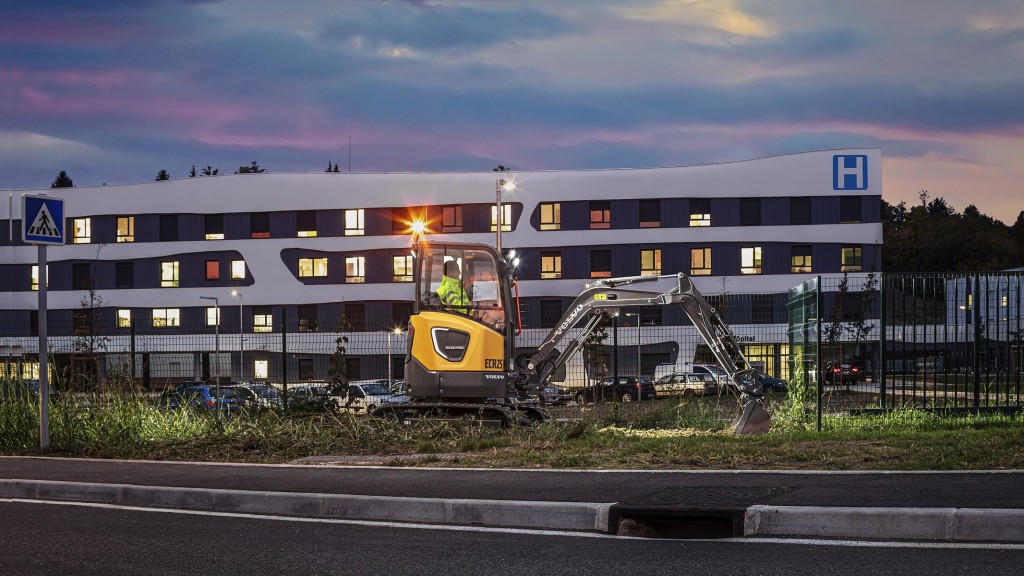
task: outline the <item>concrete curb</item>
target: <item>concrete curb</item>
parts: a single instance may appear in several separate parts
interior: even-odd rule
[[[998,509],[838,507],[775,506],[756,505],[747,509],[744,520],[744,535],[750,537],[782,536],[786,537],[811,536],[826,538],[849,538],[973,542],[985,541],[1015,543],[1024,542],[1024,509]]]
[[[0,479],[0,497],[9,498],[83,502],[145,507],[207,511],[360,520],[541,529],[574,531],[607,532],[609,504],[599,503],[515,501],[343,495],[316,493],[272,492],[216,489],[142,486],[136,485]]]

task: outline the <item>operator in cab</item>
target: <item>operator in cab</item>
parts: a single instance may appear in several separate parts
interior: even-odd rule
[[[453,259],[443,263],[443,277],[440,285],[436,291],[443,305],[447,306],[460,308],[463,313],[467,312],[466,306],[471,303],[471,299],[467,294],[460,281],[461,272],[457,263]]]

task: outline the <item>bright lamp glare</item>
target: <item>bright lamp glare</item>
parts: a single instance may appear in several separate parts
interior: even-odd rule
[[[510,192],[516,190],[516,185],[514,181],[508,180],[502,180],[501,185],[502,190],[506,192]]]
[[[423,235],[427,231],[427,227],[425,222],[421,220],[414,220],[410,223],[409,228],[414,235]]]

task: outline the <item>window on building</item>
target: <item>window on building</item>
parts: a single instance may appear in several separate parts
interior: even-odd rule
[[[269,306],[255,306],[253,309],[253,331],[256,333],[268,333],[273,331],[273,323],[272,308]]]
[[[115,266],[116,284],[116,288],[121,289],[129,289],[134,288],[134,262],[117,262]]]
[[[639,200],[639,228],[658,228],[661,224],[660,214],[661,202],[659,199],[654,199],[650,200]]]
[[[231,279],[244,279],[246,276],[246,268],[244,260],[231,260]]]
[[[761,198],[740,198],[740,226],[761,226]]]
[[[401,255],[399,256],[393,256],[393,282],[413,282],[413,259],[411,255]]]
[[[768,324],[775,323],[774,319],[775,310],[781,308],[774,305],[774,297],[770,294],[751,294],[751,319],[753,324]]]
[[[557,325],[563,313],[563,305],[561,300],[540,300],[540,328],[551,328]]]
[[[264,359],[259,359],[254,361],[254,378],[258,380],[265,380],[269,378],[269,361]]]
[[[361,236],[365,234],[365,230],[364,209],[346,209],[344,212],[344,218],[345,222],[344,235],[349,236]]]
[[[300,358],[298,361],[298,377],[300,381],[306,381],[313,380],[315,376],[314,367],[314,362],[312,358]]]
[[[263,238],[270,238],[270,216],[268,212],[255,212],[250,214],[250,237],[254,239]]]
[[[391,208],[391,226],[393,235],[404,235],[412,233],[413,224],[417,222],[426,223],[428,220],[425,207],[405,207],[403,208]],[[461,209],[460,211],[460,223],[461,221]]]
[[[164,214],[159,216],[159,227],[160,235],[159,237],[161,242],[172,242],[178,240],[178,216],[175,214]]]
[[[561,226],[560,203],[541,203],[539,207],[540,209],[540,230],[560,230]]]
[[[860,196],[842,196],[840,199],[840,223],[858,223],[862,222],[862,205]]]
[[[298,332],[318,332],[318,318],[317,305],[313,304],[314,305],[298,305]]]
[[[560,252],[540,252],[541,266],[541,279],[560,279],[562,276],[562,258]]]
[[[91,283],[91,263],[74,263],[72,266],[72,289],[77,290],[89,290]]]
[[[641,324],[647,326],[659,326],[663,325],[663,306],[641,306],[639,312],[640,316],[639,319]]]
[[[117,309],[117,328],[131,328],[131,309]]]
[[[662,271],[661,256],[661,249],[645,249],[641,251],[641,256],[640,275],[660,275]]]
[[[163,261],[161,264],[161,287],[179,287],[179,261]]]
[[[298,258],[298,276],[303,278],[314,277],[326,277],[328,270],[328,260],[325,256],[320,258]]]
[[[134,242],[134,216],[117,217],[116,242]]]
[[[174,308],[157,308],[152,310],[152,327],[157,328],[172,327],[176,327],[180,326],[180,309]]]
[[[296,215],[297,237],[317,237],[316,210],[303,210],[301,211],[297,211]]]
[[[762,274],[762,247],[741,247],[741,274]]]
[[[502,232],[510,232],[512,228],[511,226],[512,222],[512,204],[502,204]],[[490,231],[495,232],[497,229],[497,206],[491,206],[491,218]]]
[[[362,332],[366,331],[366,324],[365,305],[360,303],[346,303],[343,309],[344,319],[344,323],[348,326],[351,331]]]
[[[80,309],[73,312],[72,323],[74,333],[78,335],[86,335],[92,333],[95,326],[95,309]]]
[[[608,229],[611,227],[610,216],[611,209],[610,202],[604,201],[595,201],[589,203],[589,215],[590,229]]]
[[[407,329],[412,312],[412,304],[408,302],[397,302],[392,304],[392,325],[406,331]]]
[[[794,197],[790,199],[790,223],[793,225],[807,225],[811,224],[811,197]]]
[[[843,246],[841,249],[841,272],[858,272],[862,271],[862,247],[857,247]]]
[[[72,243],[77,244],[86,244],[91,243],[91,218],[74,218],[72,221]]]
[[[608,278],[612,277],[611,255],[611,251],[607,250],[592,250],[590,253],[590,278]]]
[[[204,216],[205,240],[222,240],[225,238],[224,231],[224,221],[223,214],[208,214]]]
[[[361,367],[361,359],[357,357],[345,357],[345,374],[348,379],[353,380],[358,380],[362,378]]]
[[[220,311],[219,307],[209,307],[205,309],[206,326],[220,326]]]
[[[220,279],[220,264],[219,260],[205,260],[205,276],[207,281],[212,281]]]
[[[707,227],[711,225],[711,203],[709,198],[698,198],[696,199],[690,199],[689,203],[690,211],[689,225],[692,227]]]
[[[691,248],[690,253],[690,276],[696,276],[712,275],[712,253],[710,247],[700,247],[698,248]]]
[[[812,272],[812,249],[811,245],[793,245],[791,248],[791,273],[808,273]]]
[[[462,206],[442,206],[442,233],[459,233],[463,231],[463,211]]]
[[[346,277],[345,280],[348,283],[365,283],[365,257],[361,256],[356,256],[354,257],[346,257],[345,262]]]
[[[39,269],[38,265],[32,265],[30,274],[31,290],[34,291],[39,291]],[[48,266],[47,264],[47,287],[48,285],[49,275]]]

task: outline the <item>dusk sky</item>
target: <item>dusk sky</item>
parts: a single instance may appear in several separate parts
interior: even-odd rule
[[[879,147],[883,155],[884,199],[914,205],[923,189],[961,211],[969,204],[1010,225],[1024,206],[1024,7],[1019,0],[332,0],[0,0],[0,189],[46,188],[65,169],[78,186],[148,182],[163,168],[175,179],[208,165],[228,174],[255,160],[270,172],[314,172],[336,163],[352,172],[488,171],[500,164],[519,170],[655,167],[724,162],[829,148]]]

